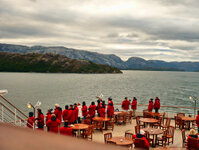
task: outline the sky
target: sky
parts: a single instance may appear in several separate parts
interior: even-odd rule
[[[114,54],[126,60],[130,57],[141,57],[147,60],[151,59],[169,61],[199,61],[199,0],[47,0],[0,0],[0,43],[17,44],[31,46],[35,45],[50,46],[62,46],[106,54]]]

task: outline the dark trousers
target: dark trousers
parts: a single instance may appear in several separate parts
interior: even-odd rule
[[[155,113],[158,113],[159,109],[157,108],[155,108]]]

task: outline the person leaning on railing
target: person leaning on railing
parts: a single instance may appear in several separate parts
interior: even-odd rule
[[[131,108],[133,111],[133,117],[135,117],[135,113],[137,108],[137,101],[136,97],[133,97],[133,102],[132,100]]]
[[[32,115],[34,115],[33,112],[29,112],[29,117],[27,121],[27,127],[32,128],[33,128],[33,127],[35,123],[35,117]]]
[[[160,101],[158,97],[155,98],[154,108],[156,113],[158,113],[158,112],[160,108]]]
[[[130,102],[126,96],[122,103],[122,109],[128,111],[129,110],[129,106]]]

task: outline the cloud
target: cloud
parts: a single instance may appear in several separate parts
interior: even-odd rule
[[[83,0],[60,0],[48,2],[44,0],[20,0],[16,1],[12,0],[0,0],[0,42],[7,43],[35,45],[56,46],[58,45],[109,54],[116,54],[124,59],[133,56],[139,56],[147,59],[176,60],[199,60],[199,43],[199,22],[198,13],[199,1],[195,0],[135,0],[133,1],[129,0],[125,1],[119,0],[118,1],[112,0],[107,1],[105,0],[97,1]]]

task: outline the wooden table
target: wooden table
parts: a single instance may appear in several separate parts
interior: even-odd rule
[[[146,127],[146,124],[153,124],[158,122],[158,120],[153,118],[140,118],[139,121],[144,122],[144,127]]]
[[[155,147],[157,142],[157,135],[164,133],[163,132],[163,130],[162,129],[150,128],[144,128],[140,130],[144,130],[146,133],[146,130],[149,134],[150,135],[154,136],[153,137],[152,146]]]
[[[104,117],[106,118],[100,117],[95,117],[91,119],[94,121],[100,121],[105,122],[105,130],[109,129],[108,128],[108,124],[107,126],[108,122],[109,120],[110,122],[110,118]]]
[[[196,119],[192,117],[182,116],[183,117],[179,117],[183,120],[181,121],[188,122],[188,129],[190,129],[190,122],[192,122],[196,120]],[[182,128],[184,129],[184,125]]]
[[[115,117],[116,116],[121,113],[128,114],[128,112],[120,111],[116,112],[114,112]]]
[[[163,113],[159,113],[151,112],[147,112],[148,114],[154,117],[158,117],[163,115]]]
[[[107,140],[107,141],[116,143],[116,145],[123,146],[130,146],[134,143],[133,139],[126,137],[113,137]]]
[[[81,130],[85,130],[88,129],[89,125],[85,124],[74,124],[74,127],[73,125],[69,125],[69,128],[70,126],[73,130],[77,130],[78,131],[78,135],[76,136],[80,136],[80,132]]]

